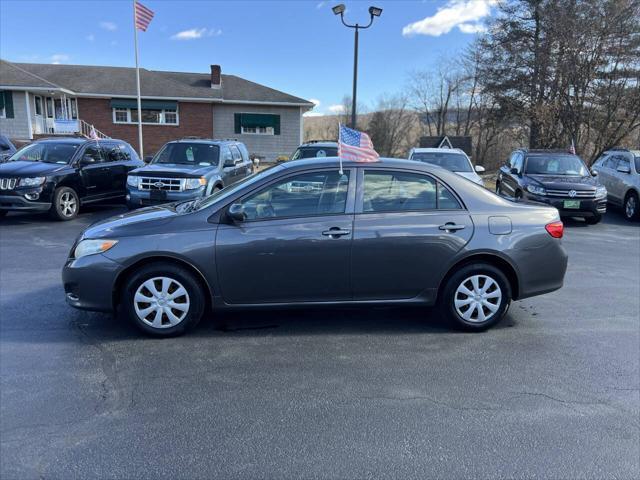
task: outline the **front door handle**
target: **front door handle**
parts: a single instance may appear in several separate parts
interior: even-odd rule
[[[464,229],[466,225],[460,225],[450,222],[445,224],[438,227],[439,229],[447,232],[448,233],[453,232]]]
[[[328,230],[322,232],[323,237],[324,236],[330,236],[333,238],[338,238],[345,235],[349,235],[351,233],[350,230],[342,229],[338,227],[333,227]]]

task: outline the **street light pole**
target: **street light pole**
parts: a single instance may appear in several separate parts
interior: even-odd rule
[[[357,81],[358,59],[359,30],[368,28],[372,25],[374,17],[378,17],[382,14],[382,9],[377,7],[369,7],[370,20],[368,24],[363,26],[356,23],[355,25],[347,24],[344,19],[344,14],[346,7],[342,3],[332,8],[332,10],[335,15],[339,15],[344,26],[354,29],[354,60],[353,83],[352,97],[351,120],[351,128],[356,130],[357,106]]]

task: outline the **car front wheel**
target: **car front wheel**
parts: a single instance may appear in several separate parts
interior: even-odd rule
[[[457,271],[447,280],[440,298],[440,308],[446,319],[457,328],[468,331],[483,331],[498,323],[506,313],[510,304],[512,294],[509,281],[501,270],[489,264],[483,263],[475,263],[464,266]]]
[[[65,221],[74,219],[77,215],[79,210],[80,204],[79,198],[76,192],[72,188],[66,187],[62,187],[55,190],[53,197],[53,201],[50,212],[51,216],[55,219]]]
[[[637,220],[640,216],[640,206],[638,196],[636,193],[632,192],[625,197],[624,208],[624,214],[626,219],[630,221]]]
[[[135,325],[147,334],[163,337],[181,335],[191,328],[195,327],[202,317],[205,305],[204,293],[199,283],[192,273],[182,267],[168,263],[159,263],[145,266],[131,275],[123,285],[122,300],[124,312]]]
[[[589,225],[595,225],[599,223],[602,219],[602,215],[600,214],[595,214],[594,216],[588,217],[585,218],[585,222]]]

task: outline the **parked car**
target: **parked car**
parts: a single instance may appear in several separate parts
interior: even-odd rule
[[[477,331],[491,327],[503,317],[511,302],[561,288],[568,260],[561,242],[564,227],[555,208],[540,204],[513,203],[445,169],[414,161],[386,159],[372,163],[345,162],[340,175],[337,158],[291,161],[276,165],[203,199],[147,208],[102,221],[85,230],[72,247],[62,275],[67,303],[81,309],[124,312],[143,332],[163,336],[180,334],[198,323],[207,307],[215,311],[234,308],[334,305],[439,305],[446,318],[462,329]],[[319,188],[291,188],[311,184]]]
[[[128,172],[144,164],[129,144],[120,140],[90,140],[82,138],[57,138],[37,141],[26,146],[16,152],[7,162],[0,164],[0,216],[4,216],[9,211],[49,212],[56,220],[70,220],[76,217],[81,206],[88,204],[107,200],[124,199]]]
[[[511,154],[508,163],[500,168],[496,184],[496,193],[504,197],[518,201],[525,200],[546,203],[557,208],[562,217],[583,217],[588,224],[598,224],[606,212],[607,196],[607,189],[599,183],[596,177],[578,156],[564,151],[518,149]]]
[[[5,135],[0,134],[0,164],[6,161],[16,152],[16,148],[9,138]]]
[[[169,142],[162,147],[154,157],[149,159],[149,164],[130,172],[127,182],[127,203],[130,208],[134,208],[176,201],[187,200],[203,197],[234,183],[253,173],[254,165],[244,144],[234,140],[204,140],[186,139]]]
[[[307,158],[322,157],[334,157],[338,155],[338,143],[333,141],[313,140],[301,144],[291,156],[291,160],[295,160]]]
[[[484,182],[478,174],[484,172],[485,168],[478,165],[474,166],[469,158],[463,150],[456,148],[452,149],[440,148],[412,148],[409,154],[409,160],[424,162],[439,166],[458,174],[480,185],[484,186]]]
[[[593,165],[594,172],[598,173],[598,179],[607,188],[607,199],[609,203],[623,207],[623,212],[627,220],[638,220],[640,216],[640,150],[614,149],[605,152]]]

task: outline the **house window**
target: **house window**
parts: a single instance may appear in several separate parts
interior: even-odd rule
[[[54,112],[53,102],[53,98],[51,97],[47,97],[46,100],[46,113],[48,118],[53,118]]]
[[[144,107],[141,111],[142,124],[163,124],[178,125],[178,113],[176,109],[146,109]],[[113,108],[113,123],[138,123],[138,112],[137,108]]]
[[[14,118],[14,113],[12,91],[6,91],[0,90],[0,118]]]
[[[274,135],[280,135],[280,115],[272,114],[248,113],[235,113],[234,118],[235,127],[234,129],[236,134]]]
[[[42,97],[36,96],[34,97],[35,107],[35,114],[40,116],[41,114],[42,116]]]

